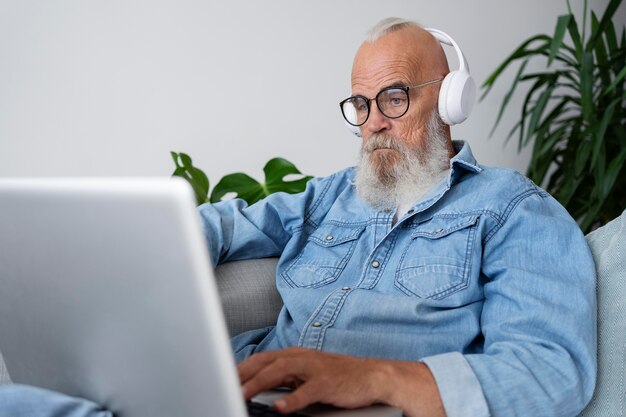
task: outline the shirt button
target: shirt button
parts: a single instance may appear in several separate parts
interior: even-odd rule
[[[414,213],[414,209],[409,209],[407,213],[407,214],[411,214]]]
[[[381,265],[380,264],[378,261],[374,260],[371,264],[371,265],[373,268],[377,268]]]
[[[350,290],[350,287],[342,287],[343,292],[344,291],[346,291]]]
[[[391,210],[392,209],[386,208],[383,210],[385,213],[389,213]]]
[[[311,325],[314,327],[321,327],[322,324],[319,322],[315,322]]]
[[[331,241],[335,238],[331,235],[328,235],[326,238],[327,241]]]

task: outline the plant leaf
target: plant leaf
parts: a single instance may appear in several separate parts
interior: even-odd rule
[[[529,175],[537,184],[542,185],[546,175],[553,162],[552,156],[559,151],[554,148],[561,139],[566,131],[566,127],[562,127],[547,135],[539,135],[537,138],[533,147],[533,154],[529,165],[528,172]]]
[[[510,140],[517,130],[521,128],[521,121],[518,121],[509,132],[505,138],[504,145],[505,147],[509,142]]]
[[[577,178],[581,175],[590,157],[592,145],[592,141],[586,140],[581,142],[581,143],[576,154],[574,169],[574,174]]]
[[[500,65],[484,82],[481,87],[487,89],[483,94],[481,98],[485,96],[496,80],[507,67],[514,61],[518,59],[537,54],[537,50],[544,50],[548,48],[551,38],[543,33],[532,37],[523,42],[516,50],[505,59]],[[526,50],[527,46],[536,41],[543,41],[543,45],[535,50]]]
[[[575,194],[582,181],[582,178],[578,178],[573,176],[564,180],[563,180],[561,184],[558,184],[558,188],[559,202],[566,207],[568,206],[570,201]],[[563,177],[563,174],[560,175]]]
[[[267,195],[260,183],[246,174],[242,173],[233,173],[223,177],[216,185],[213,189],[210,199],[211,203],[216,203],[222,200],[225,195],[232,192],[236,194],[236,198],[241,198],[251,205],[267,196]]]
[[[612,21],[610,21],[607,25],[604,31],[604,38],[605,36],[607,46],[610,51],[615,51],[619,49],[617,40],[617,36],[615,30],[615,28]],[[624,46],[626,46],[626,45],[622,44]],[[599,22],[598,25],[599,27]]]
[[[612,25],[612,20],[613,16],[618,8],[622,2],[622,0],[611,0],[608,5],[596,30],[592,32],[589,41],[586,46],[586,51],[590,52],[594,48],[596,43],[605,31],[609,25]]]
[[[267,162],[264,168],[266,188],[269,194],[276,192],[298,193],[304,191],[306,184],[312,177],[308,176],[295,180],[289,181],[285,181],[285,177],[289,175],[302,175],[300,171],[296,168],[294,164],[283,158],[275,158]]]
[[[526,141],[524,140],[525,136],[524,135],[526,131],[526,119],[529,114],[533,111],[533,108],[529,109],[532,97],[535,93],[540,90],[549,79],[549,77],[541,77],[534,83],[527,93],[523,102],[522,107],[520,120],[519,125],[519,130],[518,153],[525,145]]]
[[[192,164],[192,160],[186,153],[178,153],[171,151],[170,154],[172,157],[176,166],[172,176],[180,177],[186,180],[192,187],[196,196],[197,204],[202,204],[208,201],[209,182],[208,178],[204,172]]]
[[[610,0],[601,18],[587,8],[588,0],[584,0],[583,24],[579,27],[571,8],[569,14],[558,18],[552,38],[537,34],[523,43],[484,82],[484,98],[497,78],[515,60],[522,60],[529,65],[517,72],[503,101],[494,126],[499,124],[504,118],[503,112],[510,110],[513,95],[520,90],[519,85],[527,80],[532,84],[525,95],[519,116],[504,143],[514,134],[519,134],[518,151],[532,143],[532,154],[527,173],[539,185],[547,184],[547,191],[551,192],[579,222],[584,231],[620,214],[626,206],[626,145],[626,26],[619,22],[619,43],[613,18],[622,0]],[[545,57],[550,69],[528,72],[533,57]],[[585,29],[587,20],[590,25],[589,37]]]
[[[551,65],[559,50],[563,42],[564,36],[572,16],[571,13],[567,15],[563,15],[558,18],[556,27],[554,35],[552,39],[550,50],[550,54],[548,60],[548,67]]]
[[[551,85],[545,89],[540,96],[531,114],[531,116],[523,146],[527,145],[532,135],[536,133],[536,128],[538,124],[555,87]]]
[[[211,202],[219,202],[227,193],[235,193],[237,198],[241,198],[251,205],[273,193],[278,192],[297,193],[304,190],[308,181],[313,177],[305,176],[296,180],[290,181],[285,181],[285,177],[289,175],[302,175],[295,165],[283,158],[273,158],[264,166],[265,181],[261,183],[243,173],[236,173],[228,175],[222,178],[214,188],[211,194]]]
[[[507,107],[512,96],[517,86],[521,76],[528,62],[527,58],[521,65],[516,75],[513,83],[511,87],[505,96],[501,105],[498,115],[494,124],[490,132],[489,137],[491,137],[499,123],[504,112]]]
[[[597,63],[601,66],[607,64],[607,52],[603,38],[599,38],[599,40],[596,44],[593,50],[594,50],[596,58]],[[598,27],[599,23],[595,13],[592,12],[591,15],[592,33]],[[606,78],[608,74],[605,72],[600,73],[603,77],[603,83],[607,84],[607,78]]]
[[[626,148],[623,148],[619,155],[612,160],[607,167],[606,174],[601,183],[601,193],[600,193],[602,197],[607,197],[612,191],[613,186],[617,178],[623,167],[626,160]]]
[[[584,52],[582,59],[582,63],[580,71],[581,87],[581,102],[583,117],[585,121],[590,124],[592,123],[593,111],[593,83],[594,79],[593,68],[593,56],[591,52]]]
[[[564,111],[565,106],[569,103],[570,99],[569,97],[562,97],[558,104],[542,119],[540,124],[536,128],[537,137],[534,146],[535,150],[538,150],[538,147],[541,146],[541,141],[544,136],[549,136],[550,128],[554,126],[558,126],[560,124],[558,118],[562,116]]]
[[[615,107],[618,103],[619,97],[609,105],[604,113],[596,131],[594,139],[595,144],[592,157],[591,168],[593,169],[601,155],[604,156],[604,152],[600,152],[603,149],[604,139],[608,127],[613,117]]]
[[[572,14],[568,24],[568,32],[573,42],[576,53],[576,57],[579,62],[582,59],[583,47],[579,32],[577,23],[575,18]]]
[[[623,81],[626,76],[626,66],[621,69],[621,70],[611,84],[607,87],[606,88],[603,93],[605,95],[612,93],[619,84]]]
[[[597,220],[599,213],[609,198],[609,196],[621,191],[622,190],[614,190],[614,186],[619,174],[623,170],[626,159],[626,148],[624,148],[617,157],[612,160],[604,176],[599,183],[596,183],[596,190],[599,190],[598,196],[593,202],[592,206],[584,218],[581,224],[581,229],[586,232]]]

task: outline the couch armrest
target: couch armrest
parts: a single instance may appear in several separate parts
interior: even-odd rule
[[[579,417],[624,416],[626,375],[623,368],[626,363],[626,282],[625,278],[626,262],[626,209],[619,217],[587,235],[587,239],[591,249],[596,265],[597,274],[598,362],[596,387],[592,400]]]
[[[266,258],[250,260],[236,261],[220,265],[216,269],[216,279],[222,302],[228,329],[231,336],[253,329],[274,325],[282,304],[282,300],[276,288],[275,277],[277,258]]]

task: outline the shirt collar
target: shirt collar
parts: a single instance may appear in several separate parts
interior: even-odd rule
[[[458,183],[465,174],[470,173],[480,173],[483,169],[478,164],[474,156],[468,143],[464,141],[453,141],[453,146],[456,153],[454,157],[450,159],[450,168],[447,177],[435,184],[419,201],[414,204],[413,208],[415,212],[422,211],[431,206],[443,196],[454,184]]]
[[[480,173],[483,169],[478,164],[472,152],[469,144],[464,141],[458,141],[454,140],[453,144],[456,154],[450,161],[450,174],[448,184],[450,186],[457,182],[465,173],[467,171],[474,173]]]

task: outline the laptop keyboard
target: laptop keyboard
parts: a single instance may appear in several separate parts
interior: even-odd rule
[[[267,405],[255,402],[250,401],[246,402],[249,416],[252,417],[307,417],[303,414],[298,413],[294,413],[284,414],[279,412],[275,409]]]

